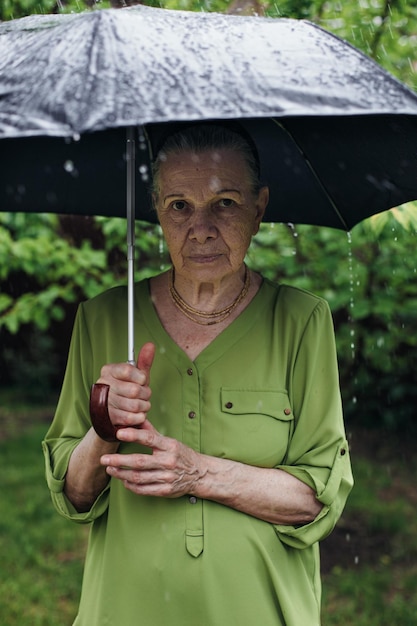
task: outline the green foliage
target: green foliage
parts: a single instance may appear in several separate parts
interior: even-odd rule
[[[88,240],[83,241],[78,249],[71,242],[60,236],[58,215],[29,215],[0,213],[0,277],[2,281],[2,290],[0,327],[4,326],[9,332],[16,333],[23,324],[32,323],[41,330],[47,329],[51,320],[62,319],[64,315],[64,304],[76,300],[81,295],[80,288],[87,297],[94,295],[96,284],[101,282],[106,259],[103,250],[94,250]],[[19,290],[18,294],[13,295],[17,284]]]
[[[34,14],[39,14],[79,12],[86,10],[90,10],[93,8],[108,8],[112,5],[109,0],[3,0],[0,4],[0,20],[8,20],[15,19]]]
[[[347,40],[373,58],[389,71],[412,87],[417,88],[417,67],[415,51],[416,42],[417,6],[405,0],[363,0],[359,2],[330,2],[322,3],[323,9],[320,15],[319,23],[330,31]]]
[[[53,320],[62,320],[65,314],[65,304],[92,297],[107,288],[126,281],[127,265],[125,257],[126,221],[122,219],[87,218],[37,214],[18,214],[0,213],[0,283],[2,287],[0,298],[0,328],[5,327],[10,333],[15,333],[25,324],[31,323],[41,330],[46,330]],[[159,250],[157,227],[138,222],[136,226],[139,253],[146,259],[149,253]],[[138,271],[138,280],[149,274],[149,269],[146,265]],[[85,231],[81,239],[76,233],[80,230]],[[159,264],[162,268],[164,262],[161,257]]]
[[[51,13],[55,6],[55,0],[43,0],[40,2],[37,0],[2,0],[0,7],[0,20],[6,20],[15,19],[32,14],[35,14],[39,12],[44,13]]]

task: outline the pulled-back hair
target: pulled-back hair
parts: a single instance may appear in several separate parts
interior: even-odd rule
[[[247,164],[251,179],[252,191],[257,194],[261,186],[259,158],[255,144],[250,136],[238,123],[230,122],[201,122],[181,127],[181,123],[161,139],[156,150],[156,157],[153,162],[152,168],[153,180],[153,192],[158,195],[159,172],[161,163],[165,161],[168,156],[190,151],[197,153],[205,152],[209,150],[217,151],[223,149],[229,149],[240,153]]]

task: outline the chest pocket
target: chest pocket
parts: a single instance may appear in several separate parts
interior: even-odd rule
[[[223,433],[224,445],[229,448],[229,455],[234,451],[234,456],[227,456],[242,462],[265,467],[273,467],[283,463],[294,428],[294,417],[292,408],[286,391],[265,389],[250,390],[246,389],[221,388],[221,410],[223,417]]]

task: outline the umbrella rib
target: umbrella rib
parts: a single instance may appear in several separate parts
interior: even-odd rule
[[[327,190],[313,166],[304,151],[290,131],[288,130],[282,122],[274,118],[273,120],[275,124],[281,128],[292,140],[302,156],[307,166],[311,172],[319,186],[322,191],[325,195],[329,201],[335,213],[339,219],[343,227],[347,231],[351,230],[350,229],[347,224],[342,215],[338,209],[333,199]]]

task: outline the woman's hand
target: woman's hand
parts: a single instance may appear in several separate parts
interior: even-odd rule
[[[125,428],[118,431],[117,436],[120,441],[138,443],[151,449],[151,454],[104,454],[100,461],[106,469],[107,474],[122,481],[127,489],[138,495],[172,498],[189,495],[204,499],[208,499],[274,524],[305,524],[313,520],[321,510],[322,504],[316,499],[314,491],[307,485],[288,473],[279,469],[254,467],[230,460],[211,456],[199,453],[178,441],[160,434],[149,421],[145,419],[141,429]]]
[[[125,428],[118,431],[117,436],[120,441],[138,443],[151,449],[152,454],[119,454],[105,455],[100,459],[109,475],[122,481],[126,488],[139,495],[156,496],[174,498],[193,493],[196,485],[201,475],[200,460],[200,455],[187,446],[176,440],[162,435],[155,429],[149,421],[145,419],[140,430]]]
[[[104,366],[101,371],[101,377],[97,382],[109,385],[108,406],[109,417],[114,425],[118,427],[132,426],[137,428],[142,425],[151,406],[149,401],[151,394],[150,383],[150,372],[155,352],[155,346],[151,343],[147,343],[142,348],[139,353],[136,367],[126,363],[113,364]],[[66,477],[64,490],[68,498],[79,512],[88,511],[109,480],[109,476],[100,460],[103,453],[110,454],[116,452],[119,443],[107,442],[100,438],[92,427],[84,438],[74,450],[71,456]]]
[[[155,352],[155,345],[147,342],[140,350],[137,361],[137,367],[126,363],[110,364],[103,366],[98,383],[106,384],[110,387],[108,398],[108,413],[113,424],[118,427],[139,426],[145,421],[147,413],[150,409],[151,390],[149,386],[150,380],[150,372]]]

